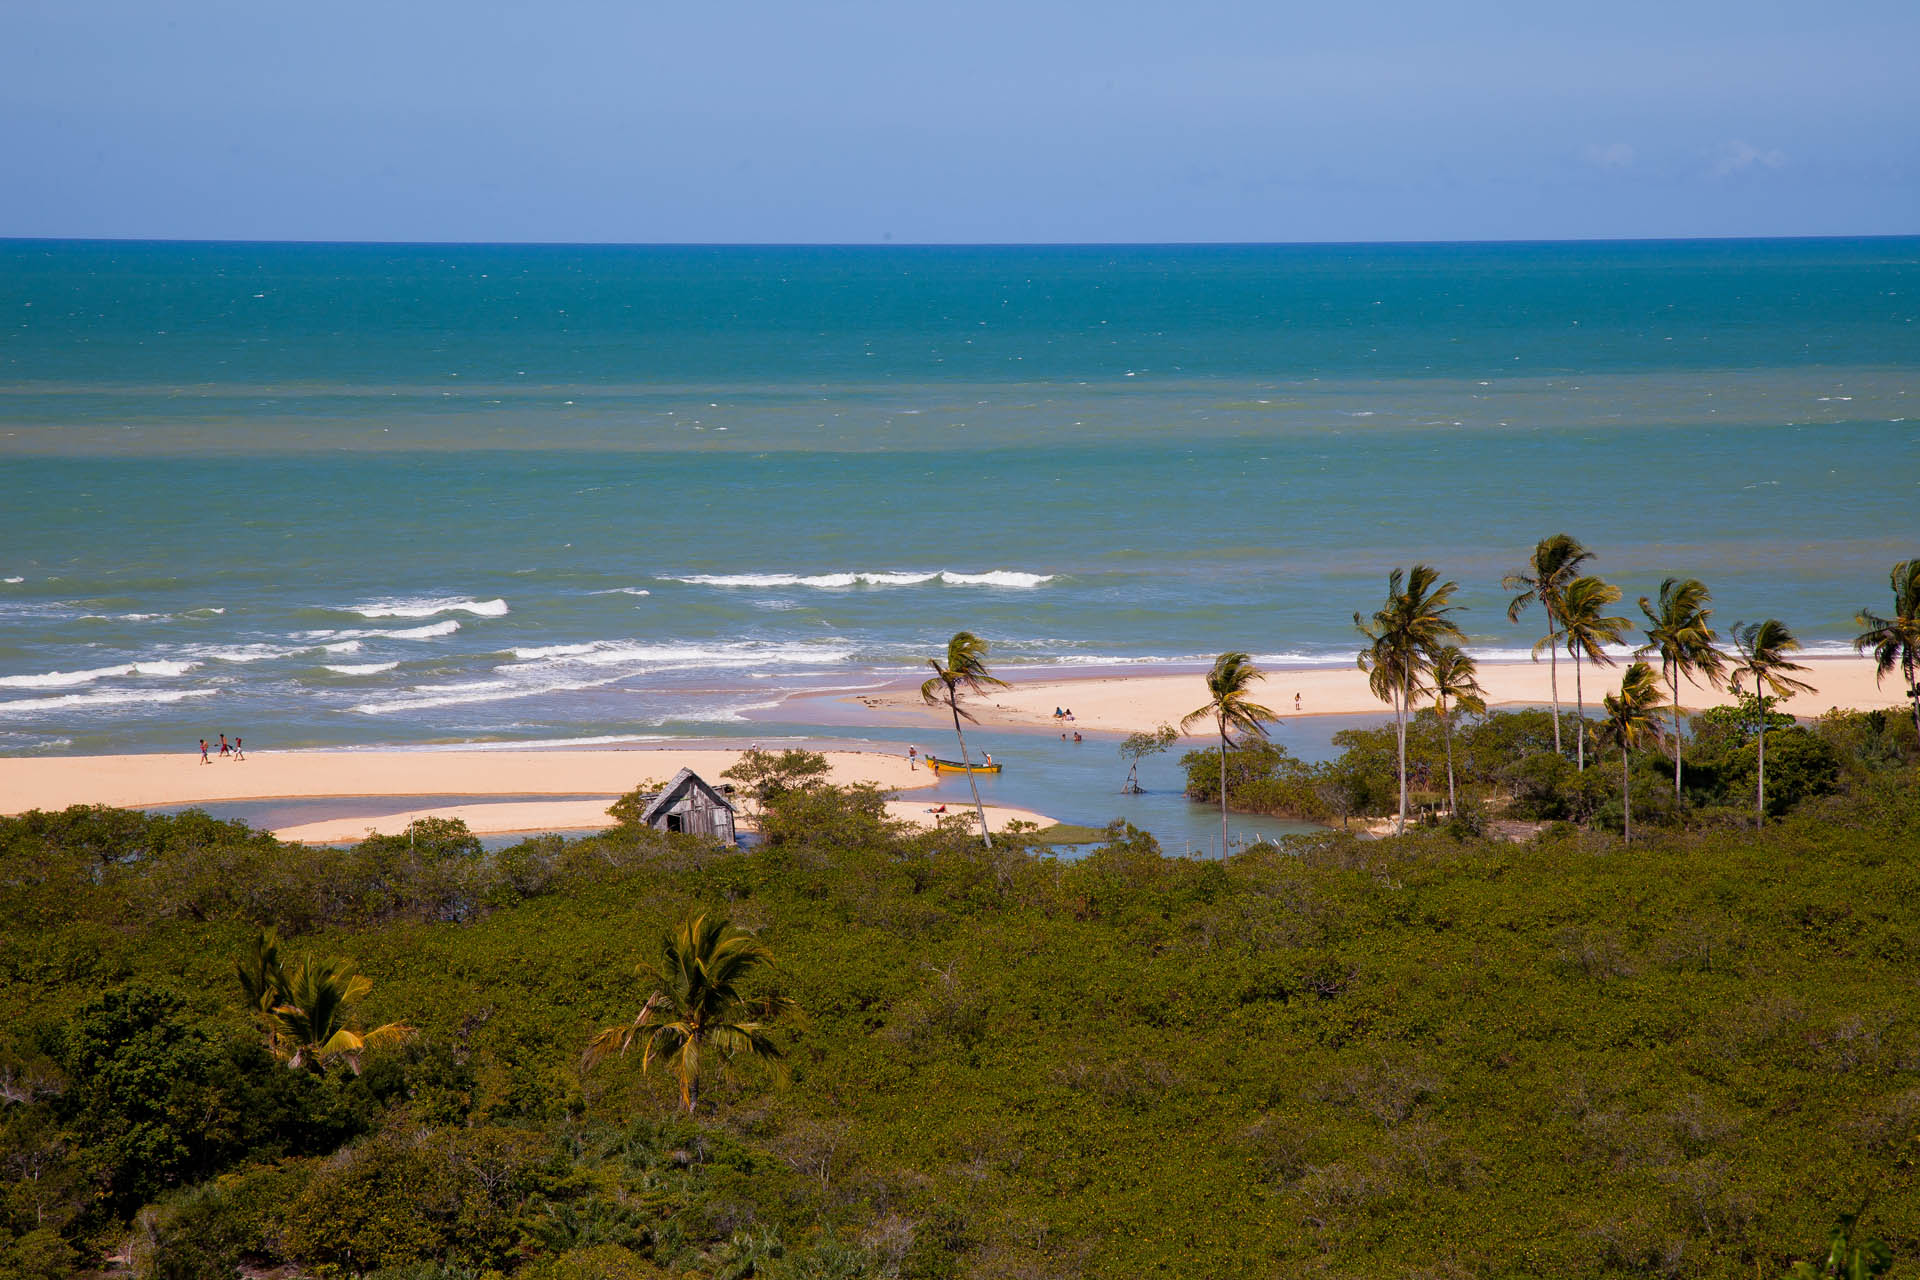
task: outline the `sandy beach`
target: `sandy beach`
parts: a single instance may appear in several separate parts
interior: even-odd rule
[[[611,824],[604,803],[598,800],[555,800],[551,801],[482,803],[404,810],[382,815],[327,819],[276,829],[273,834],[284,841],[319,843],[355,841],[370,835],[402,834],[412,822],[427,818],[458,819],[476,834],[495,835],[590,832],[603,830]],[[891,800],[885,806],[891,818],[929,829],[940,820],[923,800]],[[1000,833],[1013,821],[1027,821],[1042,827],[1054,825],[1054,820],[1030,810],[996,806],[985,806],[989,830]],[[972,818],[970,807],[948,805],[948,814]],[[741,824],[751,829],[750,819]]]
[[[135,806],[317,797],[420,796],[603,797],[627,792],[647,780],[665,782],[684,766],[715,782],[743,753],[729,750],[619,749],[250,752],[244,761],[217,758],[204,766],[195,753],[19,758],[0,758],[0,813],[11,815],[34,809],[56,810],[77,804]],[[930,775],[911,770],[905,758],[868,752],[828,751],[831,783],[869,782],[891,790],[931,785]],[[531,820],[531,810],[550,806],[523,803],[510,806],[527,823],[495,830],[549,829],[550,822],[578,828],[580,802],[550,808],[555,817]]]
[[[1150,730],[1161,724],[1174,724],[1207,701],[1203,673],[1103,675],[1014,682],[1012,687],[967,703],[981,725],[1009,728],[1034,727],[1122,733]],[[1364,673],[1353,667],[1271,668],[1253,696],[1283,718],[1317,715],[1390,715],[1390,708],[1373,696]],[[1782,709],[1807,718],[1835,707],[1860,710],[1906,706],[1898,678],[1876,685],[1872,661],[1861,656],[1806,657],[1804,678],[1816,691],[1793,698]],[[1547,662],[1481,662],[1478,675],[1491,706],[1546,705],[1552,696]],[[852,695],[840,701],[864,707],[884,723],[950,725],[946,710],[925,706],[915,686]],[[1596,670],[1587,665],[1581,674],[1590,713],[1604,693],[1617,689],[1621,667]],[[1690,712],[1734,702],[1726,692],[1682,684],[1680,701]],[[1570,663],[1559,664],[1560,695],[1565,709],[1574,706],[1574,678]],[[1071,724],[1054,719],[1055,708],[1072,710]]]

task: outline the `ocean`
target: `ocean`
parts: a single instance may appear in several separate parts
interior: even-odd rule
[[[1351,663],[1354,611],[1375,608],[1391,567],[1424,559],[1461,583],[1462,623],[1482,653],[1524,654],[1540,623],[1508,624],[1499,580],[1543,534],[1572,531],[1631,600],[1677,572],[1708,581],[1722,622],[1780,616],[1816,650],[1846,650],[1857,609],[1883,606],[1889,566],[1920,551],[1920,239],[1596,244],[1071,248],[677,248],[0,242],[0,753],[179,750],[223,730],[260,747],[763,736],[766,714],[795,691],[862,688],[907,676],[960,627],[981,633],[1008,672],[1192,663],[1240,647],[1271,663]]]

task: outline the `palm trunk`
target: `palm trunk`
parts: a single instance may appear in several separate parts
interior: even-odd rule
[[[1560,706],[1558,698],[1557,675],[1557,646],[1550,645],[1550,678],[1553,713],[1554,738],[1556,755],[1563,754],[1560,721]],[[1550,640],[1555,630],[1553,614],[1550,607],[1547,611],[1549,624]]]
[[[1622,750],[1623,812],[1623,837],[1626,842],[1631,842],[1631,811],[1630,788],[1629,755],[1623,743]]]
[[[1396,686],[1395,707],[1396,717],[1399,797],[1398,817],[1396,834],[1404,834],[1408,805],[1406,754],[1406,722],[1405,707],[1407,691],[1402,687]]]
[[[1451,726],[1450,719],[1443,710],[1441,715],[1445,737],[1447,760],[1449,816],[1457,816],[1457,804],[1455,792],[1455,781],[1453,757],[1451,746]]]
[[[1908,686],[1913,712],[1916,735],[1920,737],[1920,679],[1916,678],[1915,664],[1909,659],[1903,667]]]
[[[1577,649],[1571,653],[1574,662],[1576,683],[1576,703],[1577,709],[1576,724],[1577,770],[1584,772],[1584,704],[1581,683],[1580,658]]]
[[[1767,713],[1764,696],[1760,700],[1760,725],[1757,740],[1757,776],[1756,827],[1764,826],[1764,746],[1767,726],[1766,717]]]
[[[1228,740],[1223,717],[1219,722],[1220,736],[1220,780],[1222,836],[1222,861],[1226,861],[1228,834],[1227,775],[1227,765],[1226,760]]]
[[[981,823],[983,839],[986,847],[991,848],[991,839],[983,807],[978,793],[977,780],[971,768],[970,760],[962,729],[953,687],[949,684],[949,699],[956,731],[977,814]]]
[[[1678,701],[1677,680],[1678,672],[1676,667],[1669,674],[1670,685],[1673,701],[1671,716],[1673,725],[1674,793],[1677,801],[1681,796],[1682,790],[1682,739],[1680,729],[1680,706]]]

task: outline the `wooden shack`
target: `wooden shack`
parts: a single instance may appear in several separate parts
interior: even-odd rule
[[[652,801],[643,814],[643,823],[658,830],[706,835],[730,845],[736,842],[735,808],[726,797],[691,770],[682,768]]]

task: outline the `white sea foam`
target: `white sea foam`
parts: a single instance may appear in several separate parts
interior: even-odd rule
[[[243,664],[284,657],[300,652],[301,648],[292,648],[262,643],[253,644],[200,648],[192,650],[201,656],[215,661]]]
[[[356,705],[353,710],[370,716],[451,706],[493,702],[597,687],[615,682],[620,676],[586,679],[575,676],[556,680],[536,681],[505,679],[463,682],[434,686],[418,686],[392,696]]]
[[[837,666],[853,660],[855,651],[839,643],[785,643],[746,641],[705,644],[603,641],[590,643],[510,650],[519,661],[495,669],[503,672],[572,665],[604,666],[629,665],[672,670],[758,666]]]
[[[10,576],[3,579],[6,584],[20,584],[25,581],[24,577],[18,576]]]
[[[400,666],[397,661],[378,663],[339,665],[326,665],[322,669],[339,674],[353,676],[361,676],[377,674],[392,670]]]
[[[360,640],[347,640],[342,642],[324,644],[320,647],[326,652],[336,654],[350,654],[359,652],[363,647]]]
[[[506,616],[510,611],[508,604],[502,597],[480,602],[467,597],[419,597],[383,599],[349,606],[347,610],[369,618],[426,618],[449,612],[464,612],[475,616],[492,617]]]
[[[0,677],[0,687],[11,688],[59,688],[83,685],[103,678],[132,675],[134,668],[132,664],[114,666],[68,672],[57,671],[39,674]]]
[[[105,678],[137,676],[174,677],[182,675],[198,666],[197,662],[169,660],[145,660],[137,662],[84,670],[0,677],[0,688],[66,688],[87,684]]]
[[[165,705],[191,698],[212,696],[219,691],[214,689],[192,689],[169,691],[107,691],[62,695],[57,697],[0,702],[0,715],[31,715],[60,710],[119,705]]]
[[[446,620],[441,622],[410,629],[368,633],[368,638],[386,637],[396,639],[428,639],[452,634],[460,630],[461,624],[454,620]]]
[[[592,652],[596,646],[590,643],[585,644],[570,644],[525,648],[514,648],[508,651],[517,659],[527,661],[580,655]]]
[[[895,571],[854,572],[808,575],[785,573],[668,576],[668,580],[695,585],[761,588],[797,586],[826,589],[844,589],[858,586],[883,587],[920,585],[938,581],[946,585],[1030,589],[1052,581],[1055,575],[1002,570],[971,574],[944,570],[920,572]]]
[[[648,596],[652,593],[648,589],[629,587],[620,587],[611,589],[594,591],[586,594],[595,596],[615,594],[621,594],[639,597]]]

